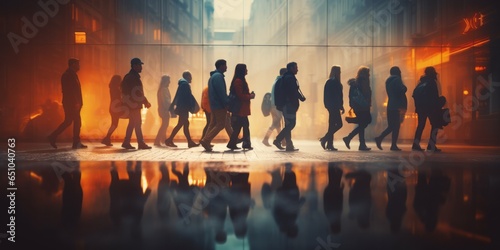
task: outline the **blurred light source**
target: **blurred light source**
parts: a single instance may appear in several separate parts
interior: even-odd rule
[[[464,90],[463,93],[463,95],[468,95],[469,93],[469,91],[468,90]]]
[[[387,107],[388,103],[386,102],[384,102],[383,105],[385,107]]]
[[[86,32],[76,32],[75,30],[75,43],[78,44],[85,44],[86,42]]]
[[[476,72],[481,71],[487,70],[486,69],[486,67],[484,66],[476,66],[475,69]]]

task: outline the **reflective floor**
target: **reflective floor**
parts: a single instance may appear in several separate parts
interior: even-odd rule
[[[243,163],[239,165],[219,162],[92,162],[18,162],[16,171],[15,230],[16,248],[39,247],[48,249],[314,249],[499,249],[500,169],[493,163],[462,165],[458,163],[426,163],[416,169],[403,169],[396,163],[372,163],[326,162],[282,164]],[[9,206],[9,200],[2,198],[2,224],[6,226],[9,222],[4,208]],[[1,177],[1,187],[7,187],[7,178]]]

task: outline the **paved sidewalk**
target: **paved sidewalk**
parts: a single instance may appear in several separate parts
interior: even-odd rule
[[[113,147],[107,147],[98,143],[86,143],[89,147],[85,149],[73,150],[70,143],[58,143],[58,149],[52,149],[48,143],[26,143],[18,142],[15,148],[16,152],[15,159],[19,161],[125,161],[131,160],[152,161],[195,161],[254,162],[288,162],[311,161],[364,162],[418,162],[429,160],[436,162],[464,162],[475,163],[479,162],[500,163],[500,147],[457,145],[439,145],[444,151],[440,153],[420,152],[411,151],[410,144],[400,144],[403,152],[393,152],[389,150],[389,144],[383,144],[384,150],[378,150],[373,144],[370,152],[357,151],[358,145],[354,140],[349,151],[341,141],[336,141],[335,144],[339,151],[326,151],[322,149],[318,141],[308,140],[295,140],[294,145],[301,150],[294,152],[281,151],[274,147],[268,147],[260,143],[253,143],[254,150],[246,151],[241,150],[233,151],[228,150],[223,142],[215,143],[214,152],[205,152],[202,147],[187,149],[187,143],[177,142],[178,148],[160,147],[154,147],[149,150],[126,150],[121,148],[120,143],[115,142]],[[1,159],[7,159],[6,153],[2,148]]]

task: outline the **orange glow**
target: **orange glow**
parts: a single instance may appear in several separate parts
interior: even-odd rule
[[[468,95],[469,93],[469,91],[468,90],[464,90],[463,93],[463,95]]]
[[[36,180],[40,183],[42,182],[43,178],[37,174],[33,172],[30,172],[30,177],[31,177]]]
[[[476,72],[482,71],[486,70],[486,66],[476,66],[475,69]]]
[[[416,61],[416,66],[418,71],[420,71],[425,68],[429,66],[438,65],[444,63],[449,62],[451,53],[450,52],[450,48],[444,48],[441,53],[435,53],[432,55],[426,58],[419,60]]]
[[[145,192],[148,187],[148,183],[145,175],[144,172],[143,172],[141,176],[141,186],[143,190],[143,194]]]
[[[76,32],[75,30],[75,43],[78,44],[85,44],[86,42],[86,32]]]

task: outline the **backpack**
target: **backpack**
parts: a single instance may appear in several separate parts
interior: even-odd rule
[[[274,87],[274,100],[277,110],[282,111],[286,103],[286,99],[284,87],[284,81],[283,76],[282,76],[277,79],[277,80]]]
[[[358,87],[352,86],[351,85],[352,90],[350,90],[350,97],[349,95],[350,102],[350,106],[355,109],[360,108],[365,108],[370,106],[365,99],[361,91]]]
[[[261,103],[261,108],[262,112],[265,117],[269,116],[271,111],[272,106],[271,97],[271,93],[266,93],[263,98],[262,105]]]

